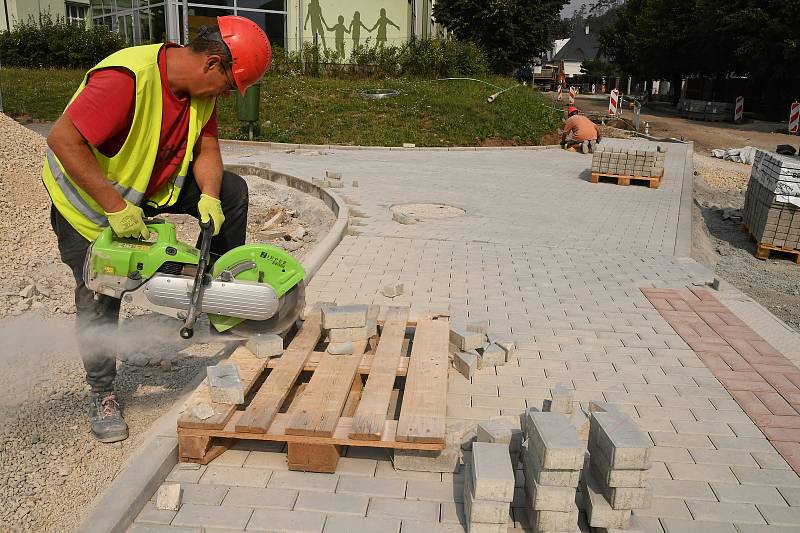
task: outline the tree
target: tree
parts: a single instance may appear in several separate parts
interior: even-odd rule
[[[581,64],[581,73],[588,76],[592,79],[599,79],[603,77],[611,78],[619,75],[619,72],[615,65],[600,59],[586,59]]]
[[[460,40],[471,41],[485,51],[494,71],[500,73],[508,73],[551,48],[553,40],[560,23],[559,14],[567,0],[437,0],[434,9],[434,15],[438,23],[442,24]]]

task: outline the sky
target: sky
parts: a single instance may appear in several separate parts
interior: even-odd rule
[[[575,10],[579,8],[581,4],[586,3],[591,3],[587,0],[571,0],[568,4],[563,7],[561,14],[562,18],[566,18],[571,16]]]

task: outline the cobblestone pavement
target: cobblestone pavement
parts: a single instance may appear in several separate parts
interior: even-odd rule
[[[703,362],[645,297],[641,288],[697,288],[711,282],[711,273],[690,259],[675,256],[679,219],[686,152],[682,146],[670,145],[665,183],[658,190],[587,183],[588,157],[555,150],[469,152],[431,152],[335,151],[325,154],[263,152],[247,146],[226,149],[226,162],[269,162],[275,170],[309,178],[323,176],[325,170],[343,172],[346,188],[339,190],[358,214],[353,231],[335,250],[307,289],[307,300],[411,305],[414,312],[449,310],[453,315],[489,319],[492,333],[511,335],[517,344],[516,358],[505,366],[480,370],[471,381],[451,372],[447,419],[477,421],[541,405],[558,382],[575,389],[576,401],[607,400],[631,415],[655,443],[651,481],[656,495],[652,508],[635,512],[634,523],[641,531],[661,533],[695,532],[774,533],[797,531],[800,523],[800,479]],[[184,503],[178,512],[156,511],[151,502],[141,513],[131,531],[215,531],[216,527],[247,531],[406,532],[463,531],[462,475],[394,471],[386,451],[351,447],[334,475],[288,472],[283,448],[274,444],[238,445],[207,466],[177,465],[167,479],[184,483]],[[785,355],[797,361],[797,338],[741,293],[724,284],[717,297]],[[466,209],[464,217],[402,225],[391,220],[390,205],[414,202],[438,202]],[[520,476],[509,525],[511,531],[523,530],[522,480]],[[398,281],[405,284],[405,294],[391,301],[380,294],[383,285]]]

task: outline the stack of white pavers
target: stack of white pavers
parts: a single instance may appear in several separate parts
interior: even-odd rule
[[[322,306],[322,326],[327,332],[329,344],[326,350],[332,354],[337,355],[354,354],[354,342],[364,341],[377,334],[377,308],[372,308],[374,312],[370,313],[370,307],[366,305],[351,305],[347,306]]]
[[[598,147],[594,148],[592,163],[592,173],[628,176],[657,177],[662,176],[664,172],[665,154],[661,146],[654,150],[638,150],[616,147]]]
[[[507,533],[511,504],[514,494],[515,478],[507,444],[478,442],[472,444],[472,453],[466,463],[464,490],[464,506],[467,524],[467,532],[472,533]]]
[[[527,411],[525,425],[527,436],[522,452],[525,482],[526,505],[531,528],[536,532],[573,532],[578,530],[578,508],[576,502],[576,491],[584,462],[585,444],[580,438],[577,429],[564,414],[556,412],[537,412]]]
[[[652,501],[652,490],[647,481],[648,471],[651,465],[650,455],[653,446],[647,434],[642,431],[630,417],[618,411],[614,410],[606,412],[593,412],[591,417],[588,446],[590,456],[588,472],[585,468],[581,481],[581,490],[589,523],[592,528],[628,529],[633,509],[649,508]]]

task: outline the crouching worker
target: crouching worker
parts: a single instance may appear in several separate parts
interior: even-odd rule
[[[212,257],[245,243],[249,191],[243,178],[223,170],[217,134],[216,98],[232,91],[243,92],[262,77],[269,65],[271,54],[268,38],[254,22],[240,16],[222,16],[217,19],[218,26],[201,29],[200,35],[185,48],[171,43],[126,48],[109,56],[88,72],[67,108],[47,138],[48,148],[43,167],[43,181],[52,201],[51,224],[56,235],[61,259],[74,274],[77,338],[90,389],[89,418],[92,435],[102,443],[126,439],[129,433],[114,391],[116,371],[116,333],[120,301],[107,295],[95,294],[84,285],[84,261],[91,242],[109,225],[119,238],[149,239],[149,231],[142,219],[164,213],[186,213],[205,222],[213,220],[215,233],[211,243]]]
[[[560,143],[562,148],[573,151],[578,151],[584,154],[592,153],[594,149],[594,145],[600,142],[601,138],[598,127],[591,120],[584,116],[579,114],[579,110],[575,107],[568,107],[568,118],[564,126]]]

